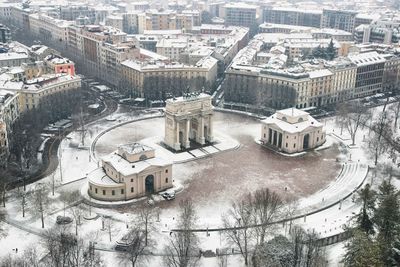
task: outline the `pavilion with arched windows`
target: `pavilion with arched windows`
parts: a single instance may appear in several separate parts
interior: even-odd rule
[[[322,124],[316,120],[306,112],[295,108],[290,108],[278,111],[273,115],[262,121],[261,138],[261,143],[271,148],[287,153],[293,153],[300,152],[318,147],[324,143],[326,139],[326,134]]]
[[[89,188],[88,192],[91,197],[98,200],[115,201],[127,200],[155,193],[172,187],[172,162],[156,157],[154,149],[150,147],[137,143],[133,143],[119,146],[117,151],[103,157],[101,161],[102,166],[87,175],[89,184]]]

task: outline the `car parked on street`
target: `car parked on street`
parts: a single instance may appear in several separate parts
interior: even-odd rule
[[[175,191],[169,190],[167,191],[166,191],[160,194],[165,198],[163,199],[169,200],[171,200],[175,199]]]
[[[65,216],[59,216],[61,215],[57,216],[56,221],[56,223],[61,225],[66,224],[68,224],[72,222],[72,218]]]

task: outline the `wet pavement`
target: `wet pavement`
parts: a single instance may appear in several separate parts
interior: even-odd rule
[[[317,152],[311,152],[304,156],[298,157],[287,157],[273,152],[259,145],[255,141],[260,135],[261,129],[260,123],[255,119],[241,115],[216,112],[214,118],[214,129],[239,141],[242,145],[238,150],[228,151],[205,158],[181,164],[175,164],[173,168],[173,179],[184,185],[184,191],[176,196],[176,200],[169,202],[162,202],[158,205],[164,208],[176,206],[180,199],[190,197],[200,206],[221,208],[246,193],[260,188],[267,187],[279,193],[284,197],[303,197],[311,194],[327,186],[337,176],[341,166],[335,161],[339,152],[336,147]],[[162,136],[164,131],[164,118],[157,118],[128,124],[112,130],[100,138],[95,146],[96,154],[100,157],[115,150],[117,145],[136,141],[153,136]]]

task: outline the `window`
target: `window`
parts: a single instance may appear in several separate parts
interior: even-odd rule
[[[103,190],[103,195],[106,195],[106,190]]]
[[[169,177],[165,178],[165,183],[168,183],[168,178]]]
[[[133,182],[133,179],[131,179],[131,182]]]
[[[168,169],[167,170],[166,168],[165,173],[168,173]]]
[[[92,191],[92,186],[90,186],[90,191]]]
[[[124,189],[121,189],[121,194],[124,194]]]
[[[296,144],[294,144],[293,147],[294,149],[296,146]]]
[[[131,193],[135,192],[134,191],[134,187],[131,187]]]
[[[288,147],[288,143],[286,143],[286,149]]]
[[[115,190],[112,190],[112,195],[115,195]]]
[[[317,143],[319,141],[319,137],[317,137]]]
[[[98,193],[98,189],[96,187],[95,189],[95,193],[97,194]]]

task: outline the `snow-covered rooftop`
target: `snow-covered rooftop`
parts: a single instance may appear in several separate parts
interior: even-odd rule
[[[103,162],[110,164],[113,168],[124,176],[128,176],[132,175],[137,174],[152,166],[166,166],[172,164],[171,162],[157,157],[139,161],[131,163],[118,154],[116,153],[112,153],[107,155],[102,158]]]
[[[295,108],[289,108],[282,110],[276,112],[276,113],[264,120],[262,120],[262,123],[267,124],[273,124],[280,128],[283,131],[289,133],[294,133],[301,132],[310,127],[322,127],[322,124],[316,120],[306,112]]]
[[[117,147],[127,153],[131,154],[135,154],[147,151],[155,150],[154,149],[148,146],[138,143],[130,143],[132,144],[128,144],[120,145],[121,146]]]
[[[364,53],[353,54],[349,54],[348,58],[355,64],[358,66],[365,66],[373,64],[382,63],[386,62],[385,61],[385,58],[383,57],[375,51],[372,52]]]

